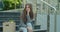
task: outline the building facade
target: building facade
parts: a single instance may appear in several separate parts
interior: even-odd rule
[[[23,0],[23,5],[22,6],[23,6],[22,11],[25,6],[25,4],[27,4],[27,3],[31,3],[33,7],[33,11],[35,15],[35,25],[40,25],[40,30],[34,30],[34,31],[48,30],[48,32],[60,32],[59,26],[60,27],[59,23],[60,23],[59,19],[60,19],[60,0],[42,0],[50,4],[52,6],[56,8],[56,12],[54,13],[55,10],[54,10],[55,9],[49,6],[50,6],[40,0]],[[11,17],[12,19],[16,20],[15,22],[16,22],[16,26],[18,26],[16,27],[16,32],[19,32],[19,22],[21,21],[19,20],[20,18],[19,17],[20,16],[20,12],[22,12],[19,10],[16,13],[13,10],[12,11],[9,10],[9,11],[5,11],[0,13],[1,16],[0,16],[0,28],[2,32],[2,24],[4,21],[8,21]],[[2,1],[0,0],[0,9],[3,9],[1,8],[3,6]],[[13,16],[13,17],[10,16]],[[13,11],[13,13],[12,12]],[[8,13],[8,12],[10,12]],[[12,15],[12,14],[14,14]],[[15,17],[15,16],[17,16]],[[2,4],[2,5],[1,4]],[[16,11],[16,10],[15,10]],[[7,12],[7,13],[6,12]],[[19,13],[18,12],[19,12]]]

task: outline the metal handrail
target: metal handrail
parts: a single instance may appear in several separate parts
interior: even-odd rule
[[[57,11],[56,7],[52,6],[52,5],[42,0],[41,1],[47,5],[53,8],[55,11],[54,11],[55,16],[54,16],[55,18],[54,19],[55,20],[55,23],[54,23],[54,32],[56,32],[56,11]],[[48,21],[50,21],[50,19],[49,18],[50,16],[49,16],[49,13],[48,13]],[[50,27],[47,27],[48,31],[47,32],[49,32],[49,29]],[[49,22],[47,26],[49,25]],[[49,11],[48,12],[49,12]]]

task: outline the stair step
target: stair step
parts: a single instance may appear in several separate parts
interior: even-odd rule
[[[36,29],[34,30],[32,31],[34,32],[46,32],[47,30]]]
[[[34,25],[34,28],[32,29],[40,29],[41,27],[41,25]]]
[[[19,13],[14,13],[13,12],[11,13],[11,12],[2,12],[2,13],[0,13],[0,27],[2,27],[3,26],[3,22],[8,21],[10,19],[14,20],[16,22],[16,30],[18,31],[20,29],[18,29],[19,28],[19,24],[20,24],[20,12]],[[0,29],[2,29],[0,28]],[[2,31],[2,30],[1,31]]]

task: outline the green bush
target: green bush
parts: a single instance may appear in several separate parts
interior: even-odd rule
[[[3,10],[15,9],[16,7],[21,5],[22,4],[22,0],[3,0],[4,5]]]

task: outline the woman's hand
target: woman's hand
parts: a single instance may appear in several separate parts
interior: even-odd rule
[[[27,11],[27,15],[29,15],[29,12],[31,11]]]

